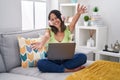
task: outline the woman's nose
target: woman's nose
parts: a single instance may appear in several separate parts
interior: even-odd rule
[[[56,18],[53,22],[55,23],[57,20]]]

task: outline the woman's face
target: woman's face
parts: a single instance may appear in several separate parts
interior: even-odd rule
[[[51,13],[50,18],[50,22],[51,20],[52,25],[58,28],[60,27],[61,23],[60,19],[58,18],[57,17],[55,14]]]

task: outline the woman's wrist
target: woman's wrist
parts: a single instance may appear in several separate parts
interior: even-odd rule
[[[79,16],[83,13],[78,12],[75,14]]]

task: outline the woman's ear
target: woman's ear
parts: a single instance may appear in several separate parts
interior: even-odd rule
[[[53,25],[53,24],[49,19],[48,23],[49,25]]]

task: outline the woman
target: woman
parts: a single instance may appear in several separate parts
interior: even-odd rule
[[[84,6],[80,6],[80,4],[78,4],[77,8],[77,12],[74,16],[72,21],[68,27],[65,26],[64,21],[60,12],[61,11],[55,10],[53,10],[50,12],[48,17],[50,24],[49,23],[50,28],[47,29],[44,36],[43,40],[41,42],[32,44],[32,48],[35,49],[39,49],[44,45],[47,43],[63,43],[70,42],[70,36],[73,31],[74,31],[76,22],[77,22],[81,14],[85,13],[86,9],[86,7]],[[40,71],[45,72],[70,72],[77,71],[85,67],[81,66],[82,64],[83,66],[84,62],[85,64],[87,59],[85,54],[79,53],[80,54],[75,54],[73,58],[74,59],[64,60],[52,60],[44,59],[40,59],[37,64]]]

